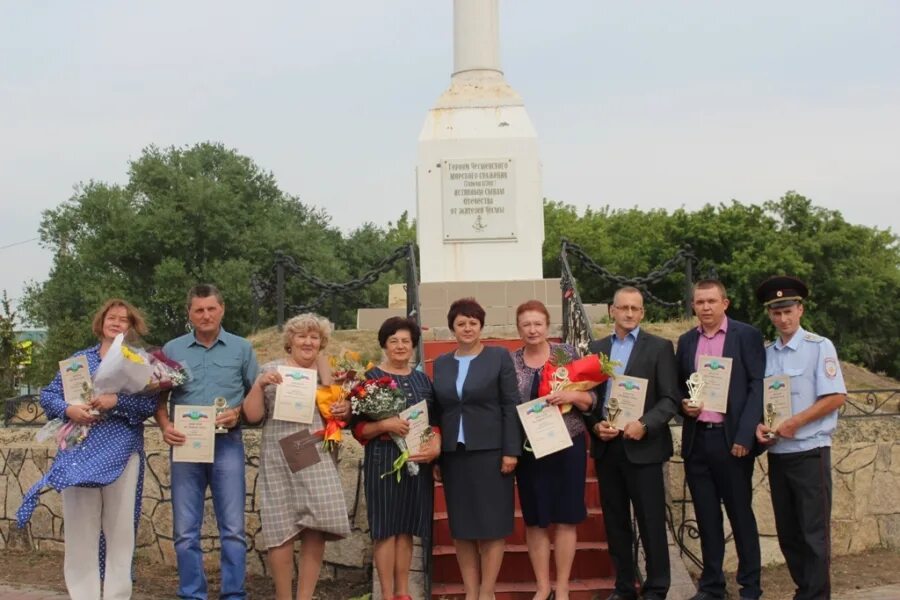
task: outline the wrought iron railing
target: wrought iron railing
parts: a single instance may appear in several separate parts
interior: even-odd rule
[[[869,389],[849,390],[845,401],[838,413],[840,419],[881,418],[900,418],[900,388],[882,388],[880,389]],[[697,520],[692,515],[689,519],[689,505],[692,501],[689,495],[686,479],[682,483],[682,488],[680,498],[667,501],[667,517],[669,529],[681,555],[689,559],[698,569],[702,569],[702,559],[694,549],[698,547],[699,532]],[[683,463],[680,457],[674,457],[672,463]],[[726,543],[732,539],[732,534],[726,538]]]
[[[882,389],[864,389],[848,391],[847,399],[840,409],[839,414],[841,418],[855,418],[888,414],[900,414],[900,388],[884,388]]]
[[[581,355],[587,354],[590,342],[594,340],[590,322],[577,290],[572,272],[567,257],[569,241],[563,240],[560,256],[561,270],[560,283],[562,294],[562,335],[563,341],[576,348]]]
[[[38,394],[25,394],[3,400],[3,425],[7,427],[14,426],[43,426],[46,422],[46,417],[40,403]]]

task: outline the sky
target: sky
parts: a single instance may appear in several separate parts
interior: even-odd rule
[[[429,108],[449,84],[452,67],[452,2],[448,0],[307,0],[302,2],[160,1],[141,3],[0,0],[0,288],[19,299],[24,282],[46,280],[53,256],[36,241],[41,214],[71,197],[75,184],[92,180],[125,184],[128,165],[150,143],[164,148],[215,140],[248,156],[275,176],[282,190],[330,213],[334,225],[349,231],[367,221],[384,224],[415,208],[416,141]],[[722,202],[762,203],[794,190],[855,223],[900,232],[900,4],[894,0],[623,1],[599,0],[500,0],[501,63],[507,80],[522,96],[539,136],[545,197],[580,207],[695,209]]]

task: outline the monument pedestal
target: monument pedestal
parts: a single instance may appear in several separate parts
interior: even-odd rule
[[[485,310],[485,327],[512,327],[512,334],[517,337],[515,333],[516,318],[515,311],[520,304],[529,300],[539,300],[546,305],[550,314],[551,323],[559,324],[561,320],[561,295],[559,279],[554,279],[436,282],[421,283],[419,287],[419,295],[422,325],[430,329],[444,328],[448,330],[447,316],[450,306],[457,299],[471,297],[477,300]]]

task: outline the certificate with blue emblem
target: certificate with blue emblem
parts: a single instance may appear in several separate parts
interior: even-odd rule
[[[67,404],[85,404],[89,403],[91,399],[92,381],[86,356],[80,355],[59,362],[59,365],[63,388],[64,398]]]
[[[703,410],[726,414],[733,358],[702,355],[698,357],[697,370],[701,375],[703,384],[698,397],[703,403]]]
[[[648,382],[648,379],[623,375],[617,375],[610,381],[611,389],[609,399],[606,404],[607,420],[612,426],[622,431],[626,424],[639,420],[644,413]]]
[[[277,385],[275,394],[273,418],[279,420],[307,424],[311,424],[316,409],[317,371],[313,369],[280,365],[277,369],[282,378],[282,383]]]
[[[527,442],[526,451],[530,449],[537,459],[572,446],[573,444],[559,407],[547,404],[546,399],[542,397],[521,404],[517,406],[518,415],[527,436]]]
[[[424,400],[416,404],[399,413],[399,417],[408,421],[409,425],[409,430],[405,438],[407,446],[411,455],[418,454],[421,448],[430,438],[431,428],[430,430],[427,404]]]
[[[176,430],[184,434],[187,440],[180,446],[173,446],[172,462],[214,463],[215,441],[215,424],[216,408],[212,406],[175,405],[173,412],[173,424]]]
[[[763,416],[765,424],[774,432],[786,420],[792,416],[791,391],[791,381],[789,375],[776,375],[764,378],[763,399],[764,403]]]

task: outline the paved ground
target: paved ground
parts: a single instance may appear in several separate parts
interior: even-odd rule
[[[668,600],[686,600],[692,597],[696,592],[696,587],[691,578],[686,568],[684,560],[680,555],[678,547],[674,542],[671,533],[667,527],[667,532],[669,540],[669,552],[671,575],[671,581],[669,593],[667,596]],[[641,567],[643,570],[645,563],[642,556]]]
[[[68,600],[68,595],[55,592],[41,590],[31,587],[0,584],[0,600]]]
[[[54,592],[41,590],[31,587],[0,584],[0,600],[67,600],[69,596]],[[834,596],[834,600],[895,600],[900,598],[900,584],[882,586],[854,592],[844,593]]]
[[[833,596],[834,600],[895,600],[900,598],[900,584],[894,584],[850,592],[846,592]]]

